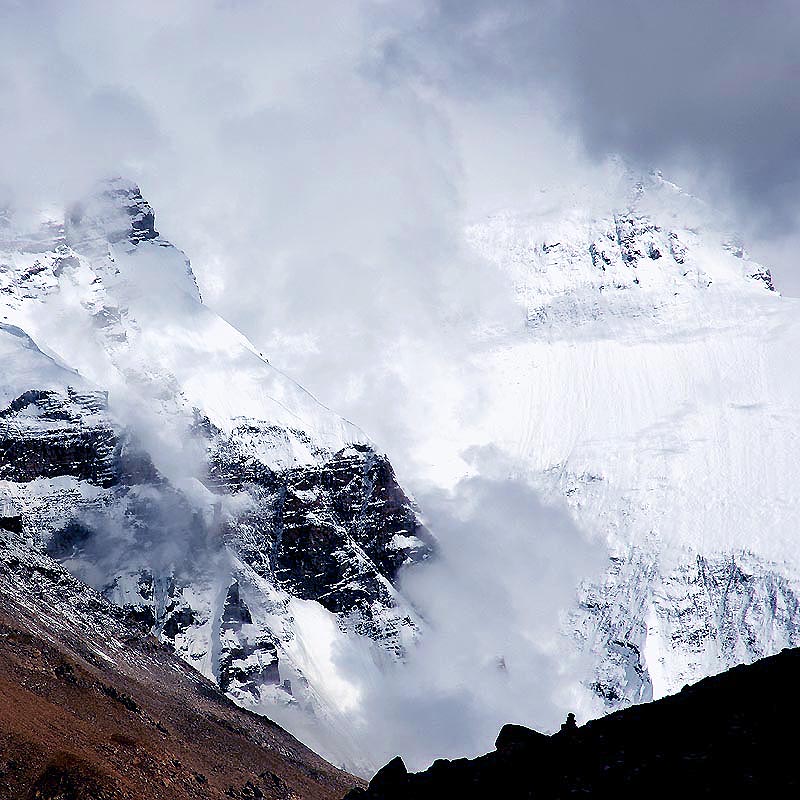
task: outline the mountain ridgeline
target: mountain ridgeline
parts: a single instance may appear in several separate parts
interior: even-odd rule
[[[800,669],[800,650],[789,650],[686,687],[674,696],[620,711],[577,728],[572,717],[551,737],[518,725],[507,725],[500,731],[494,752],[474,759],[438,760],[426,771],[410,775],[399,756],[377,773],[366,790],[358,786],[349,792],[346,800],[439,800],[446,797],[479,800],[502,797],[511,800],[551,800],[568,797],[628,798],[684,796],[698,798],[789,796],[800,788],[800,777],[794,759],[796,736],[793,725],[800,710],[797,676]]]
[[[114,179],[60,218],[44,217],[33,231],[19,228],[12,212],[0,220],[0,350],[5,368],[0,378],[0,493],[25,538],[121,608],[146,632],[151,632],[241,705],[308,729],[313,744],[322,752],[336,754],[334,729],[339,710],[318,661],[330,635],[370,640],[381,658],[397,659],[419,633],[418,620],[393,585],[401,566],[428,558],[434,545],[388,461],[358,428],[334,414],[266,361],[245,338],[203,304],[187,257],[157,233],[154,212],[133,183]],[[353,763],[358,753],[337,754]]]
[[[8,209],[0,213],[0,525],[22,550],[82,581],[144,635],[154,636],[241,707],[274,720],[330,761],[367,775],[394,750],[391,720],[384,716],[380,687],[402,672],[423,637],[436,638],[423,597],[415,607],[402,593],[401,572],[434,557],[438,546],[385,454],[356,426],[327,408],[266,360],[246,338],[203,303],[190,263],[157,229],[155,213],[134,183],[116,178],[58,216],[46,212],[35,222]],[[601,541],[608,554],[599,577],[568,588],[575,598],[560,621],[563,647],[579,654],[577,671],[563,678],[583,720],[672,694],[709,675],[800,645],[800,560],[796,545],[800,507],[794,500],[800,475],[799,302],[776,293],[773,278],[703,204],[656,174],[631,183],[623,200],[547,202],[538,212],[502,212],[470,226],[464,235],[486,268],[510,279],[520,311],[513,328],[475,333],[467,370],[443,371],[429,413],[414,420],[416,436],[442,455],[437,474],[443,488],[459,482],[463,454],[486,446],[510,461],[542,500],[567,512],[578,531]],[[513,696],[514,676],[530,668],[529,650],[477,653],[476,672],[503,663],[506,695],[526,725],[540,725],[536,704]],[[22,605],[37,598],[37,581],[18,586]],[[469,424],[462,424],[465,387],[482,402],[470,405]],[[432,749],[455,756],[453,741],[440,740]],[[385,719],[384,729],[369,731],[366,719]],[[505,576],[483,574],[488,590]],[[52,614],[65,612],[54,592]],[[429,763],[423,746],[414,767]]]

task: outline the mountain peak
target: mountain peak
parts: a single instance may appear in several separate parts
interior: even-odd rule
[[[528,327],[554,326],[573,329],[588,323],[639,320],[650,320],[683,328],[694,324],[696,305],[722,308],[736,297],[746,297],[748,303],[758,303],[764,289],[774,290],[770,270],[751,260],[737,238],[726,231],[718,216],[703,202],[664,178],[659,171],[635,178],[628,173],[619,180],[624,191],[611,192],[605,203],[592,202],[557,205],[530,213],[502,212],[468,228],[467,237],[476,250],[514,279],[519,303],[525,307]]]
[[[349,685],[344,667],[317,667],[334,638],[375,665],[398,657],[419,632],[420,620],[395,586],[400,568],[431,553],[432,543],[385,455],[376,452],[364,434],[266,361],[246,338],[201,301],[186,256],[156,231],[154,212],[136,184],[120,178],[102,183],[63,218],[48,212],[33,222],[40,227],[34,234],[18,234],[24,223],[11,219],[9,235],[0,239],[0,357],[6,356],[0,382],[1,493],[22,510],[6,521],[126,610],[240,703],[303,730],[317,714],[330,723],[311,733],[326,751],[360,764],[360,751],[331,733],[348,709],[336,687]]]
[[[155,227],[155,214],[151,206],[143,197],[137,184],[123,177],[114,177],[99,182],[88,197],[70,207],[66,216],[67,230],[80,241],[82,231],[88,227],[99,230],[106,239],[113,244],[127,239],[133,244],[160,237]]]

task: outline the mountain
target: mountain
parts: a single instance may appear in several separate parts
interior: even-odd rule
[[[188,259],[156,231],[154,212],[133,183],[115,179],[72,208],[31,220],[10,209],[0,214],[0,493],[6,519],[40,556],[53,559],[170,647],[241,706],[273,719],[325,757],[365,774],[384,758],[393,731],[369,729],[368,720],[397,718],[372,707],[411,660],[421,637],[436,638],[422,594],[414,609],[397,586],[405,566],[421,575],[436,546],[387,459],[358,428],[331,412],[273,366],[243,336],[203,304]],[[535,488],[543,503],[567,509],[576,527],[609,551],[604,576],[574,587],[574,603],[562,624],[566,651],[580,651],[578,675],[564,667],[570,705],[582,720],[670,694],[708,675],[800,644],[800,555],[794,542],[800,522],[800,378],[795,355],[800,345],[800,304],[775,292],[770,272],[753,260],[708,207],[656,174],[602,196],[547,200],[532,213],[500,213],[468,228],[467,239],[486,267],[511,280],[522,324],[479,334],[450,388],[447,369],[436,383],[436,401],[416,431],[443,473],[464,463],[463,454],[489,447]],[[506,693],[531,666],[525,648],[475,652],[468,618],[462,639],[479,677],[501,668]],[[468,590],[489,603],[509,578],[485,566]],[[512,697],[518,723],[544,726],[536,698]],[[533,582],[546,564],[520,564],[515,579]],[[502,508],[491,534],[504,537]],[[465,393],[477,400],[463,413]]]
[[[585,586],[565,628],[592,664],[582,681],[589,690],[578,710],[583,718],[676,692],[686,683],[800,644],[800,554],[796,542],[800,513],[796,489],[800,476],[800,376],[796,354],[800,346],[800,303],[775,292],[770,271],[753,261],[711,208],[654,173],[606,196],[547,201],[534,213],[499,213],[469,228],[466,235],[478,254],[512,280],[525,326],[483,346],[474,364],[483,401],[467,437],[450,444],[455,451],[486,443],[522,463],[544,498],[567,504],[578,526],[607,544],[611,556],[604,579]]]
[[[45,800],[105,800],[173,798],[338,798],[358,781],[334,768],[271,721],[240,709],[165,646],[126,619],[126,615],[35,548],[22,531],[19,518],[6,515],[0,522],[0,794],[4,800],[30,797]]]
[[[799,650],[789,650],[751,665],[738,667],[685,688],[675,696],[615,713],[577,728],[572,717],[552,737],[512,724],[501,729],[495,751],[475,759],[439,760],[424,772],[410,775],[399,757],[384,767],[371,781],[367,791],[356,787],[347,796],[348,800],[422,800],[454,796],[462,798],[556,798],[582,796],[625,798],[689,796],[696,797],[781,796],[800,787],[800,779],[794,766],[791,724],[800,709],[800,694],[795,687],[800,660]]]
[[[336,415],[266,361],[243,336],[203,304],[187,257],[157,233],[154,212],[134,184],[117,178],[62,214],[49,212],[32,221],[7,210],[0,216],[0,347],[5,367],[0,379],[0,497],[33,545],[113,602],[241,705],[279,719],[322,751],[358,766],[359,745],[348,741],[346,716],[353,689],[334,667],[330,653],[340,639],[355,641],[372,669],[383,660],[396,660],[419,633],[417,616],[394,588],[399,568],[428,557],[433,543],[388,461],[358,428]]]

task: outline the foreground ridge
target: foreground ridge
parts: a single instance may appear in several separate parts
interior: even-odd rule
[[[170,649],[125,620],[124,614],[68,573],[53,560],[33,548],[8,517],[0,518],[0,800],[32,797],[65,800],[154,800],[158,798],[330,798],[339,796],[357,780],[337,770],[268,719],[240,709],[207,680],[186,665]]]
[[[377,773],[366,790],[355,788],[347,796],[348,800],[393,800],[453,797],[468,798],[558,798],[570,796],[615,797],[660,797],[688,791],[690,797],[767,796],[753,792],[797,788],[800,782],[794,759],[795,739],[786,721],[795,719],[800,707],[796,678],[800,667],[800,650],[793,649],[685,687],[679,694],[652,703],[636,706],[575,728],[573,715],[557,734],[547,736],[517,725],[506,725],[499,734],[495,751],[475,759],[439,760],[424,772],[409,775],[399,756]]]

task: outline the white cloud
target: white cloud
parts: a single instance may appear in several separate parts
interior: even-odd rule
[[[585,667],[571,641],[560,633],[565,611],[574,606],[580,581],[600,574],[608,560],[604,547],[577,529],[566,507],[543,504],[518,467],[487,447],[469,454],[473,467],[482,474],[461,480],[452,490],[427,492],[422,498],[428,521],[439,536],[441,551],[438,559],[407,572],[402,584],[407,595],[424,611],[428,628],[418,647],[409,653],[407,662],[388,672],[383,681],[365,691],[352,723],[370,733],[362,740],[372,742],[371,757],[381,764],[400,752],[410,768],[422,768],[438,757],[472,756],[491,750],[498,731],[508,721],[553,731],[571,710],[576,710],[581,693],[580,678]]]

